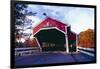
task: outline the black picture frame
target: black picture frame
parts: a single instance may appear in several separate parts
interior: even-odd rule
[[[41,2],[27,1],[15,1],[11,0],[11,7],[10,5],[11,11],[10,10],[11,14],[10,17],[11,15],[11,25],[10,23],[11,27],[10,29],[11,33],[9,34],[11,34],[10,38],[11,38],[10,42],[11,46],[10,51],[11,54],[9,55],[11,55],[10,60],[11,60],[10,67],[13,68],[21,68],[34,67],[38,67],[51,66],[67,65],[72,65],[81,64],[85,64],[96,63],[96,57],[97,59],[96,54],[96,49],[97,51],[96,46],[96,18],[97,20],[96,15],[96,6],[94,5],[88,5],[74,4],[58,3],[53,3],[45,2]],[[47,64],[33,65],[26,65],[28,66],[25,65],[16,67],[15,62],[15,57],[14,53],[15,55],[14,51],[15,53],[14,47],[15,49],[14,45],[15,47],[15,41],[14,43],[15,39],[15,33],[14,35],[15,29],[15,18],[14,13],[15,15],[14,11],[15,5],[16,3],[23,4],[28,4],[41,5],[57,6],[65,6],[74,7],[87,8],[94,8],[94,26],[95,24],[94,29],[94,45],[95,45],[94,49],[95,47],[94,52],[94,59],[95,57],[94,61],[86,62],[77,62],[73,63],[75,62],[71,63],[58,63],[54,64],[56,63],[52,64]]]

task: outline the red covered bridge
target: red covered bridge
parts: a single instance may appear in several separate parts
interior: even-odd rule
[[[68,26],[68,25],[54,19],[47,17],[49,18],[47,18],[33,29],[33,34],[35,38],[37,41],[38,45],[41,49],[43,51],[61,51],[72,52],[76,52],[77,51],[77,47],[76,49],[77,46],[76,43],[77,45],[76,38],[76,34],[72,32],[71,33],[70,26]]]

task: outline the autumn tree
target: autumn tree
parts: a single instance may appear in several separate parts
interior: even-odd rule
[[[91,29],[87,29],[89,30],[84,31],[79,34],[79,38],[78,41],[79,46],[89,48],[94,47],[94,31]]]

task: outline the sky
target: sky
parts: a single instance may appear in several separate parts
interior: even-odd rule
[[[47,16],[62,22],[66,24],[69,24],[71,26],[71,30],[76,33],[79,34],[79,33],[88,29],[94,29],[94,8],[86,8],[80,7],[82,8],[78,7],[71,7],[65,6],[67,7],[63,6],[65,7],[61,6],[54,6],[40,5],[28,5],[28,6],[27,10],[30,11],[34,12],[32,13],[38,13],[36,15],[28,16],[26,17],[32,20],[33,21],[32,24],[33,29],[37,24],[41,23],[41,20],[42,22],[45,18],[46,20],[46,16],[43,15],[44,12],[45,14],[46,12]]]

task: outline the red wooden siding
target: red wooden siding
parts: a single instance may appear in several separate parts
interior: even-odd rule
[[[76,34],[70,31],[68,31],[68,39],[71,40],[76,40]]]
[[[47,27],[56,27],[64,32],[67,30],[65,30],[65,26],[67,26],[67,25],[60,22],[54,19],[48,18],[46,19],[38,25],[32,30],[34,30],[33,33],[36,33],[40,28]]]

